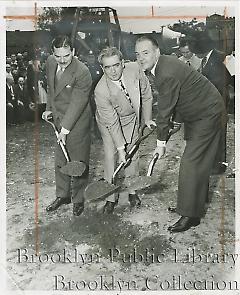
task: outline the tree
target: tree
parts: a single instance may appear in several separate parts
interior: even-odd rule
[[[61,33],[66,34],[70,34],[72,30],[76,8],[77,7],[46,7],[48,8],[43,8],[43,13],[41,13],[38,19],[37,25],[40,30],[47,30],[54,34]]]

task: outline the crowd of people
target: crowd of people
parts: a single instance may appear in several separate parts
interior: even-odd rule
[[[22,53],[12,54],[6,57],[6,102],[7,120],[7,124],[11,125],[20,124],[29,121],[34,121],[36,115],[40,118],[41,114],[45,109],[47,98],[47,83],[46,78],[45,63],[48,55],[44,52],[36,51],[35,57],[30,57],[27,51]]]

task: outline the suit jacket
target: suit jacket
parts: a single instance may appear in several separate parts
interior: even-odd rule
[[[198,70],[200,68],[201,64],[201,60],[202,59],[198,58],[194,53],[190,59],[187,59],[183,56],[179,57],[179,61],[180,60],[187,64],[188,65],[189,65],[188,62],[190,63],[190,67],[191,66],[196,70]]]
[[[23,85],[23,89],[20,88],[19,84],[15,84],[17,85],[14,85],[14,92],[17,99],[23,102],[25,107],[29,107],[28,106],[30,102],[27,96],[27,92],[26,85]]]
[[[102,125],[106,126],[110,133],[116,147],[123,146],[126,142],[130,142],[129,136],[127,139],[123,131],[124,126],[127,126],[135,119],[139,125],[141,118],[141,114],[142,112],[144,122],[152,119],[152,96],[149,82],[147,78],[136,63],[130,62],[132,63],[126,63],[123,72],[123,77],[126,89],[130,97],[133,107],[132,108],[123,91],[104,74],[98,83],[95,89],[95,98],[97,110],[96,111],[96,118]],[[131,138],[131,133],[134,130],[130,130],[129,135]]]
[[[70,153],[71,160],[75,160],[88,162],[89,158],[90,140],[90,127],[92,115],[89,104],[89,94],[92,82],[90,73],[86,66],[77,59],[78,58],[73,57],[71,64],[66,68],[56,86],[55,83],[55,79],[57,67],[57,63],[53,56],[49,56],[46,64],[46,68],[48,87],[48,96],[46,110],[52,111],[55,124],[58,128],[63,127],[70,131],[69,135],[67,137],[67,147]]]
[[[232,83],[230,82],[232,81],[231,76],[226,67],[224,63],[225,58],[225,54],[215,49],[213,49],[206,64],[203,68],[202,70],[202,74],[207,77],[210,82],[214,84],[214,85],[218,90],[222,96],[227,95],[227,86]]]
[[[168,134],[170,117],[175,112],[179,114],[185,127],[185,139],[206,135],[213,128],[219,128],[222,119],[225,120],[226,112],[223,100],[221,96],[213,84],[209,82],[207,78],[175,58],[170,56],[160,56],[155,69],[155,83],[159,93],[158,110],[157,122],[158,130],[158,140],[166,140]]]
[[[12,86],[12,91],[14,92],[11,92],[11,91],[8,86],[8,84],[6,84],[6,101],[7,103],[11,103],[15,106],[17,103],[16,97],[15,95],[14,86]],[[13,93],[14,96],[12,96],[12,93]]]

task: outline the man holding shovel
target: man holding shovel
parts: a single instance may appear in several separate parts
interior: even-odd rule
[[[64,204],[73,203],[73,215],[78,216],[84,211],[84,197],[83,193],[88,181],[88,177],[89,169],[88,169],[90,150],[90,138],[91,120],[92,116],[89,103],[89,94],[92,82],[90,73],[86,66],[73,56],[73,50],[71,42],[67,36],[63,35],[55,38],[52,43],[52,50],[53,54],[47,59],[46,67],[48,86],[48,98],[46,110],[41,117],[47,121],[49,117],[53,117],[54,123],[59,132],[55,150],[55,167],[56,189],[56,199],[45,209],[49,212],[54,211]],[[71,160],[85,162],[86,168],[81,176],[70,176],[62,173],[61,168],[67,163],[59,143],[66,145]]]
[[[146,125],[151,129],[151,125],[156,125],[152,120],[152,96],[149,81],[143,72],[139,67],[137,63],[124,63],[122,54],[116,47],[108,47],[102,50],[98,58],[104,73],[97,85],[95,89],[96,113],[96,118],[103,141],[104,149],[104,176],[105,180],[111,183],[112,178],[116,165],[116,156],[118,155],[119,162],[126,162],[126,149],[136,140],[141,119],[141,114]],[[138,175],[138,157],[135,153],[129,166],[125,168],[125,176],[130,177]],[[104,212],[109,214],[113,212],[114,208],[118,201],[118,194],[109,196],[104,207]],[[130,207],[140,206],[141,202],[140,198],[130,187],[128,190]]]
[[[160,51],[156,41],[146,36],[137,39],[135,49],[137,60],[143,70],[148,70],[154,77],[154,81],[159,94],[158,99],[157,134],[157,145],[155,152],[161,156],[165,154],[166,146],[166,140],[168,136],[170,119],[173,113],[177,112],[184,123],[184,133],[186,141],[186,146],[180,164],[178,188],[177,211],[181,216],[177,222],[167,229],[171,232],[180,232],[185,231],[192,227],[200,224],[200,220],[204,213],[205,203],[208,197],[208,188],[210,173],[216,157],[222,131],[225,125],[226,119],[226,111],[222,97],[216,88],[202,75],[180,61],[170,56],[166,56],[160,55]]]

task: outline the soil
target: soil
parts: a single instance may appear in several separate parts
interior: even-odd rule
[[[122,191],[118,205],[113,215],[102,215],[104,200],[96,203],[86,202],[84,213],[78,217],[72,216],[72,204],[62,206],[53,213],[47,213],[45,209],[55,198],[54,162],[54,133],[50,126],[42,121],[36,124],[29,122],[7,128],[7,202],[6,206],[7,228],[7,262],[8,288],[12,290],[69,290],[89,292],[93,290],[98,291],[131,291],[203,289],[214,289],[223,288],[226,282],[226,289],[230,288],[230,281],[234,280],[235,224],[234,131],[234,116],[230,114],[227,137],[227,161],[229,165],[224,175],[211,177],[209,201],[206,207],[206,213],[200,225],[183,233],[170,234],[166,228],[178,219],[178,214],[168,212],[167,208],[176,204],[178,173],[181,155],[184,149],[183,128],[169,140],[166,157],[157,161],[153,174],[157,180],[149,187],[138,190],[142,203],[141,207],[130,211],[126,192]],[[90,182],[103,177],[103,156],[102,142],[93,134],[91,151]],[[140,174],[144,176],[155,145],[156,136],[153,132],[140,146]]]

